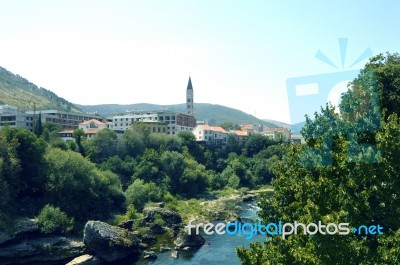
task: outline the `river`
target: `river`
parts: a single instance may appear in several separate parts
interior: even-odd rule
[[[258,241],[260,242],[265,241],[265,236],[259,235],[254,236],[251,240],[247,240],[245,235],[228,235],[230,234],[219,235],[215,234],[209,235],[202,234],[205,239],[205,243],[201,248],[196,251],[180,251],[178,259],[171,258],[171,252],[169,251],[161,253],[157,253],[158,258],[155,260],[141,260],[133,264],[136,265],[201,265],[205,264],[210,265],[224,264],[235,265],[239,265],[240,263],[235,251],[236,247],[241,246],[248,248],[251,241],[252,242]],[[257,209],[254,202],[249,204],[245,203],[238,205],[243,209],[240,215],[243,218],[248,218],[255,219],[257,216]]]

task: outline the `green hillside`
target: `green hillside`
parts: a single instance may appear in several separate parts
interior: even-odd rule
[[[37,110],[44,109],[53,109],[71,111],[81,111],[74,104],[64,99],[59,97],[54,93],[44,88],[40,88],[19,75],[14,74],[4,68],[0,67],[0,105],[6,104],[16,106],[21,110],[32,110],[35,102]]]
[[[225,121],[230,121],[237,124],[250,123],[258,123],[268,127],[277,127],[276,123],[261,120],[251,115],[247,114],[242,111],[224,106],[206,103],[195,103],[194,113],[197,120],[205,121],[211,124],[219,124]],[[173,111],[181,113],[186,113],[186,104],[166,105],[159,105],[143,103],[138,104],[122,105],[113,104],[93,105],[78,105],[84,112],[97,112],[102,115],[122,113],[133,111],[158,111],[162,110],[167,111]]]

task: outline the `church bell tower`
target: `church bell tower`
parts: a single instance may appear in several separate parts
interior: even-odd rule
[[[194,110],[193,93],[193,89],[191,79],[189,75],[189,79],[186,92],[186,104],[187,114],[193,116],[194,114]]]

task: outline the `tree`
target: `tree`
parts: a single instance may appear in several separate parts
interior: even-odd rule
[[[51,122],[44,122],[43,125],[43,130],[42,134],[41,134],[45,141],[49,142],[50,140],[59,138],[57,134],[58,132],[62,131],[62,127],[59,124]]]
[[[9,141],[6,138],[4,134],[0,130],[0,230],[8,227],[7,222],[12,220],[7,220],[8,214],[15,208],[15,198],[16,192],[21,184],[21,181],[19,176],[21,169],[20,165],[20,161],[17,154],[17,149],[18,143],[16,139]]]
[[[97,132],[96,134],[92,139],[85,142],[85,146],[89,156],[93,162],[97,163],[101,163],[105,161],[109,158],[113,156],[118,154],[118,142],[116,133],[112,130],[108,129],[104,129]]]
[[[302,132],[307,144],[290,146],[282,160],[276,168],[277,178],[272,182],[276,193],[272,198],[263,197],[258,204],[262,209],[260,213],[264,223],[283,221],[290,222],[298,221],[305,223],[320,221],[324,223],[348,223],[353,227],[378,224],[383,227],[384,235],[377,235],[352,233],[341,236],[315,234],[311,236],[293,235],[284,240],[278,236],[273,236],[263,244],[257,243],[251,245],[250,249],[239,248],[237,252],[243,264],[398,264],[400,243],[397,238],[400,233],[400,198],[398,194],[400,183],[398,176],[400,169],[400,122],[396,107],[396,101],[400,94],[399,85],[400,72],[395,70],[400,66],[400,58],[396,55],[389,55],[385,58],[381,55],[372,59],[350,85],[350,90],[344,95],[339,107],[340,115],[330,106],[321,109],[321,113],[316,113],[314,120],[308,119]],[[374,90],[379,94],[380,106],[375,105]],[[382,117],[378,111],[379,107],[383,110]],[[377,124],[376,117],[381,118]]]
[[[144,207],[144,206],[148,201],[148,196],[146,191],[146,187],[142,179],[136,179],[128,188],[125,192],[126,200],[127,204],[132,204],[137,210],[142,211]]]
[[[245,144],[245,154],[250,157],[257,154],[258,153],[269,146],[273,144],[273,143],[270,139],[265,136],[257,134],[253,134],[248,137],[248,139]]]
[[[40,111],[38,118],[38,120],[37,120],[35,125],[34,132],[38,138],[39,137],[41,136],[43,132],[43,128],[41,116],[41,112]]]
[[[222,122],[219,126],[223,128],[223,129],[227,131],[232,130],[239,130],[241,129],[239,125],[231,121],[225,121],[223,122]]]
[[[118,177],[109,171],[101,171],[92,163],[77,153],[69,150],[65,151],[55,148],[49,148],[45,154],[45,158],[48,164],[48,179],[45,197],[48,202],[56,207],[58,207],[64,211],[69,215],[80,221],[84,221],[90,218],[105,218],[123,202],[123,195],[121,189],[121,184]]]
[[[84,133],[83,129],[77,129],[73,131],[73,136],[78,147],[78,149],[79,153],[83,156],[86,156],[86,153],[82,145],[82,140],[83,140],[85,136],[85,131]]]
[[[5,128],[3,131],[6,139],[11,143],[18,143],[15,150],[20,163],[20,170],[18,175],[13,180],[9,182],[11,190],[14,194],[16,199],[21,199],[24,197],[42,197],[45,183],[47,179],[45,170],[46,166],[45,162],[43,158],[47,145],[43,139],[35,137],[37,136],[25,129],[13,128]]]
[[[122,138],[122,140],[120,144],[120,155],[123,157],[127,155],[131,156],[132,157],[136,157],[144,153],[145,145],[144,135],[134,130],[127,130],[123,133]]]

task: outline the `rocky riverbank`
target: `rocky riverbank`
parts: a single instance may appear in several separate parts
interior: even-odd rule
[[[157,252],[170,251],[172,257],[177,258],[180,252],[201,247],[205,242],[201,235],[189,235],[185,229],[184,218],[177,212],[160,207],[148,207],[143,210],[143,219],[129,220],[117,226],[112,226],[106,223],[98,221],[90,221],[85,224],[83,238],[42,234],[36,221],[32,219],[19,219],[15,221],[14,226],[7,231],[0,232],[0,264],[6,265],[15,264],[48,264],[52,265],[65,264],[71,265],[82,264],[90,265],[105,264],[116,264],[120,261],[126,259],[134,260],[140,258],[157,259]],[[201,216],[191,216],[199,222],[222,220],[229,222],[237,219],[240,209],[236,206],[240,203],[254,200],[260,192],[272,192],[272,190],[250,191],[241,195],[237,194],[201,202],[205,214]]]

